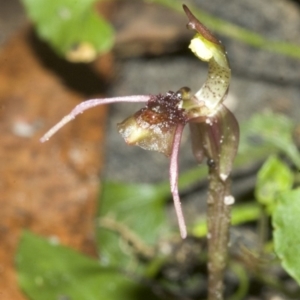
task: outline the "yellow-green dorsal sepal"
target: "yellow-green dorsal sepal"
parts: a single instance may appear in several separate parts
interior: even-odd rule
[[[210,61],[213,57],[217,63],[221,66],[225,68],[229,68],[228,62],[224,48],[221,44],[216,44],[206,39],[201,35],[198,32],[193,39],[191,41],[189,47],[194,54],[200,59],[204,61]]]
[[[213,54],[211,47],[210,48],[208,44],[207,46],[206,40],[201,36],[202,35],[196,34],[194,38],[191,41],[189,47],[194,54],[199,58],[204,61],[208,61],[212,58]]]
[[[197,33],[193,39],[192,39],[189,47],[196,56],[200,59],[209,63],[209,72],[207,80],[201,88],[195,95],[199,102],[204,102],[206,107],[213,113],[220,103],[222,103],[225,98],[229,85],[231,72],[225,50],[220,41],[197,19],[185,5],[183,5],[184,10],[189,20],[187,25],[188,29],[196,30]]]

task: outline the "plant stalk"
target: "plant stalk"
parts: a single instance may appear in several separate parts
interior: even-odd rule
[[[233,203],[233,199],[230,193],[230,182],[229,178],[222,180],[219,175],[218,169],[212,164],[209,168],[209,187],[207,203],[207,214],[208,232],[207,236],[208,242],[208,271],[209,275],[208,282],[208,300],[223,300],[224,286],[224,273],[227,261],[228,251],[231,203]]]

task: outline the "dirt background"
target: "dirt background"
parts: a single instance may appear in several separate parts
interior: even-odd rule
[[[105,95],[155,94],[178,89],[183,86],[190,86],[194,92],[201,86],[206,76],[207,69],[186,49],[191,33],[185,30],[186,19],[183,15],[179,15],[159,6],[132,1],[121,2],[116,5],[106,4],[99,8],[112,20],[117,32],[115,50],[88,66],[68,64],[54,55],[48,47],[36,38],[29,25],[20,2],[15,0],[0,0],[0,130],[1,134],[0,165],[0,298],[18,300],[25,299],[18,289],[14,267],[14,255],[21,230],[28,228],[46,236],[58,239],[63,243],[91,255],[95,255],[93,223],[101,175],[110,180],[130,182],[159,182],[168,178],[168,159],[159,154],[145,151],[135,147],[127,147],[116,131],[116,124],[137,110],[135,105],[111,105],[108,116],[105,107],[89,111],[65,128],[47,144],[41,145],[38,140],[41,135],[79,102],[90,97]],[[254,113],[266,109],[282,112],[299,121],[300,61],[257,49],[227,38],[220,36],[228,51],[233,74],[228,103],[240,122],[248,118]],[[300,9],[297,1],[274,0],[270,3],[262,0],[227,0],[225,6],[222,0],[192,2],[211,13],[261,34],[268,38],[300,44]],[[183,138],[180,160],[181,169],[186,170],[195,164],[190,148],[188,131]],[[200,211],[202,206],[185,198],[186,206]],[[253,182],[252,175],[241,188],[249,188]]]

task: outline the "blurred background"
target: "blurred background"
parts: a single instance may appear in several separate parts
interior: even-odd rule
[[[1,133],[0,162],[0,299],[25,299],[18,286],[15,268],[15,254],[22,230],[27,229],[51,238],[91,256],[96,256],[94,221],[102,180],[129,183],[147,183],[156,185],[168,181],[169,160],[162,155],[126,145],[117,131],[116,124],[133,114],[141,105],[131,104],[114,104],[107,107],[98,107],[85,113],[69,124],[45,144],[39,144],[39,138],[78,103],[89,98],[163,93],[187,86],[196,92],[204,82],[207,74],[207,66],[192,55],[188,48],[193,32],[186,30],[187,17],[176,8],[181,1],[175,1],[174,9],[169,1],[146,1],[136,0],[102,1],[94,4],[93,9],[109,23],[114,32],[106,47],[89,63],[80,62],[85,49],[82,44],[74,44],[63,53],[49,43],[43,34],[37,34],[32,15],[25,12],[24,3],[30,6],[30,1],[0,0],[0,129]],[[240,123],[246,122],[254,114],[268,110],[286,115],[289,119],[299,122],[300,62],[300,48],[286,47],[288,43],[300,45],[300,7],[298,1],[286,0],[275,0],[268,2],[261,0],[214,0],[208,1],[194,0],[187,3],[210,15],[248,30],[263,37],[263,43],[256,41],[256,37],[240,39],[226,33],[226,26],[215,22],[215,28],[211,28],[226,47],[232,69],[232,82],[226,102]],[[237,198],[253,192],[256,171],[259,163],[249,157],[250,163],[235,171],[234,176],[239,178],[237,183],[233,182],[234,194]],[[183,192],[184,211],[191,217],[204,212],[206,192],[201,181]],[[180,172],[196,168],[190,145],[189,133],[186,129],[182,142],[180,157]],[[296,142],[300,141],[300,128],[292,132]],[[170,204],[169,214],[175,225],[173,209]],[[60,38],[67,40],[75,34],[73,32]],[[95,54],[89,47],[87,57]],[[275,41],[274,50],[268,40]],[[199,192],[203,201],[199,204]]]

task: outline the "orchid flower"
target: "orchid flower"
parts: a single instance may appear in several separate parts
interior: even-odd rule
[[[189,47],[198,58],[208,62],[209,68],[208,78],[199,91],[193,94],[189,88],[184,87],[175,92],[170,91],[164,94],[154,95],[140,95],[87,100],[77,105],[72,111],[53,127],[41,138],[41,142],[45,142],[64,125],[86,110],[96,106],[118,102],[146,102],[146,105],[132,116],[126,119],[118,125],[118,129],[127,144],[140,146],[141,148],[160,152],[170,158],[169,179],[180,231],[182,238],[188,236],[182,211],[178,189],[178,157],[181,138],[184,127],[189,122],[191,132],[193,152],[198,163],[202,162],[204,158],[217,169],[221,180],[226,180],[232,168],[233,160],[236,154],[239,136],[238,125],[234,116],[223,104],[228,90],[231,72],[224,48],[221,44],[204,25],[200,23],[187,7],[183,5],[184,10],[189,20],[187,27],[196,31],[196,36],[192,39]]]

